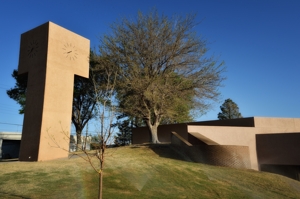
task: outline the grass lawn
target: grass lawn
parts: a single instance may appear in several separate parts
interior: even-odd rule
[[[159,145],[155,146],[151,145],[149,146],[137,146],[114,148],[108,149],[104,173],[104,187],[103,198],[206,198],[235,198],[239,199],[244,198],[269,199],[280,198],[300,198],[300,182],[278,175],[250,170],[235,169],[205,165],[186,161],[168,146]],[[40,162],[0,162],[0,198],[97,198],[98,179],[96,174],[85,161],[79,158]]]

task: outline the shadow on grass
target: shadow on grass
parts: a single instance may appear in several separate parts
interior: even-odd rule
[[[26,199],[31,199],[28,197],[26,197],[14,194],[4,192],[0,192],[0,196],[5,198],[9,198],[7,199],[12,198],[17,198],[15,197],[19,198]]]
[[[131,146],[132,149],[139,148],[147,147],[149,148],[155,153],[161,157],[166,158],[174,159],[177,160],[186,161],[190,162],[191,160],[183,155],[179,153],[175,150],[174,149],[171,144],[167,143],[165,144],[147,144],[135,145]]]

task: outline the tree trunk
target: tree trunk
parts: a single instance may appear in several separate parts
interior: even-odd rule
[[[99,158],[100,169],[99,174],[99,183],[98,198],[101,199],[102,199],[103,183],[103,178],[104,162],[104,157],[105,157],[104,155],[106,147],[103,136],[101,136],[101,140],[100,142],[101,146],[100,153],[101,151]]]
[[[99,174],[99,184],[98,195],[98,199],[102,199],[102,195],[103,183],[103,170],[101,170],[101,172]]]
[[[152,143],[156,143],[154,144],[160,143],[158,139],[157,130],[157,126],[152,126],[151,131]]]
[[[161,142],[158,140],[158,136],[157,131],[159,123],[156,122],[153,126],[148,120],[147,122],[146,122],[151,134],[152,143],[157,144]]]
[[[77,151],[81,151],[82,150],[82,146],[81,137],[82,129],[78,128],[76,128],[77,143],[76,151],[77,149]]]

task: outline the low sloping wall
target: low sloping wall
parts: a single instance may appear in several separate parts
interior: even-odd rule
[[[207,164],[218,166],[225,166],[235,168],[243,168],[247,169],[251,168],[250,166],[250,162],[249,147],[245,146],[218,145],[192,145],[182,137],[176,133],[172,131],[171,142],[172,146],[179,152],[183,155],[187,156],[191,161]]]
[[[249,169],[251,168],[250,163],[249,147],[247,146],[242,146],[222,145],[208,145],[206,146],[201,146],[201,151],[203,152],[204,156],[204,160],[206,164],[209,164],[219,166],[225,166],[235,168],[244,168]]]
[[[203,154],[199,147],[195,146],[194,146],[186,140],[181,136],[175,132],[172,132],[171,139],[171,144],[173,148],[174,149],[180,154],[184,156],[186,160],[187,160],[200,163],[205,163],[204,159],[203,158]]]

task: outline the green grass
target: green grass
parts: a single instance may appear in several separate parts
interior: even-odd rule
[[[250,170],[234,169],[222,167],[218,167],[184,161],[184,158],[177,154],[168,146],[163,146],[159,145],[155,146],[149,146],[123,147],[108,150],[104,174],[104,187],[103,198],[110,198],[206,198],[228,198],[232,199],[251,198],[281,198],[300,198],[300,182],[278,175]],[[85,161],[79,158],[41,162],[0,162],[0,198],[97,198],[97,194],[98,180],[97,175]]]

